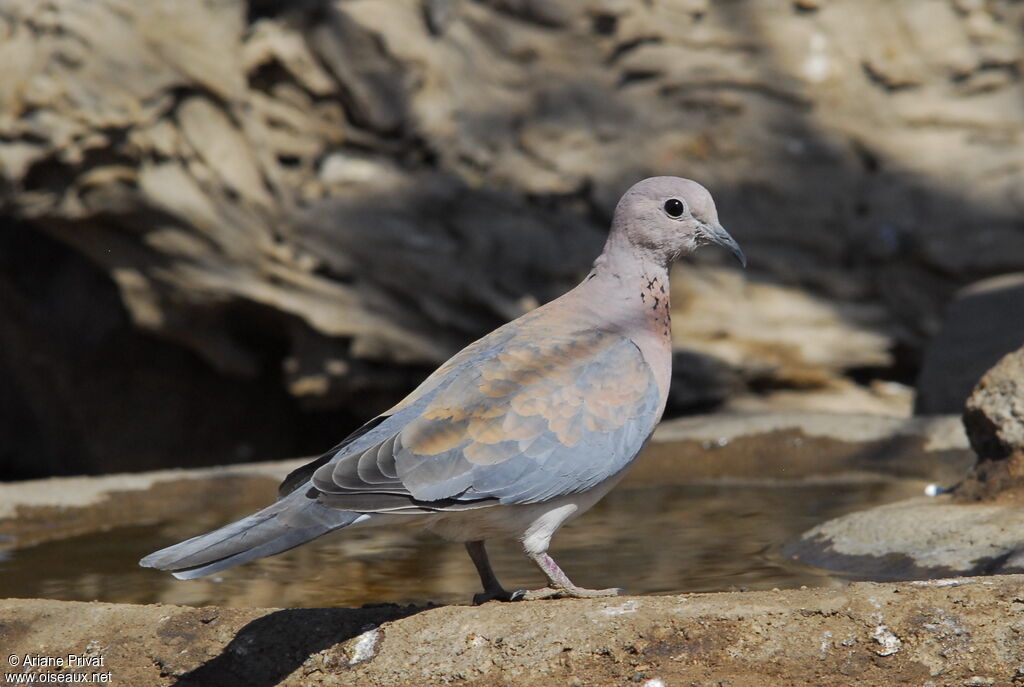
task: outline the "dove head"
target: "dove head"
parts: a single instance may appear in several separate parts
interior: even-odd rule
[[[745,266],[747,260],[738,244],[719,223],[714,202],[709,192],[701,185],[691,180],[677,177],[661,176],[646,179],[635,184],[621,198],[614,212],[612,231],[622,234],[633,247],[666,264],[707,244],[715,244],[727,249]]]

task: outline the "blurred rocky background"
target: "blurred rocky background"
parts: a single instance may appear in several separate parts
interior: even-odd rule
[[[318,452],[410,389],[425,373],[468,341],[574,285],[601,247],[614,203],[627,186],[648,174],[678,174],[699,180],[714,192],[723,222],[751,258],[745,273],[710,249],[676,270],[673,286],[677,363],[670,412],[772,406],[909,414],[918,379],[917,412],[957,412],[983,372],[1024,340],[1024,277],[1006,274],[1024,270],[1024,3],[1007,0],[402,0],[249,0],[0,0],[0,479],[233,462]]]

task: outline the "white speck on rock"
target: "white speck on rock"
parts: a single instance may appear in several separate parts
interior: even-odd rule
[[[379,630],[375,628],[362,633],[350,642],[347,653],[349,658],[349,666],[354,665],[370,659],[373,655],[379,635]]]
[[[832,646],[832,641],[833,635],[831,631],[826,631],[823,636],[822,641],[820,646],[820,650],[823,655],[827,655]]]
[[[808,54],[803,65],[804,76],[810,83],[820,83],[828,78],[831,72],[831,65],[827,50],[828,46],[827,38],[823,34],[817,33],[811,36]]]
[[[666,687],[665,683],[662,679],[658,678],[653,678],[646,681],[642,684],[642,687]]]
[[[319,172],[320,179],[323,183],[333,185],[365,184],[389,176],[389,171],[387,167],[367,159],[336,153],[332,153],[323,160]]]
[[[902,643],[900,639],[890,630],[884,625],[877,625],[871,637],[882,646],[875,652],[880,656],[887,656],[895,654],[899,651]]]
[[[638,610],[639,605],[637,601],[634,600],[630,600],[620,605],[603,609],[600,612],[606,615],[613,616],[634,613]]]
[[[973,582],[975,580],[968,578],[946,578],[948,579],[920,580],[912,581],[911,584],[915,586],[940,587],[954,587]]]

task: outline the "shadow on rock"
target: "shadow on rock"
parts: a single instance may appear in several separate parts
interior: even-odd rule
[[[179,678],[174,687],[196,687],[242,685],[249,687],[270,687],[279,683],[318,653],[336,647],[310,670],[344,671],[362,660],[357,654],[366,651],[366,659],[374,652],[372,647],[336,646],[378,627],[382,623],[406,617],[438,606],[413,606],[383,605],[356,609],[335,608],[327,609],[290,609],[273,612],[246,624],[217,656]]]

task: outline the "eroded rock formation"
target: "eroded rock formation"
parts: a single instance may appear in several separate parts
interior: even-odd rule
[[[612,204],[626,186],[645,174],[676,173],[700,179],[716,193],[724,221],[752,258],[748,276],[689,280],[675,303],[683,312],[715,312],[715,299],[757,289],[777,303],[775,325],[733,337],[735,327],[711,317],[686,321],[681,342],[704,341],[682,357],[677,407],[717,402],[743,388],[827,387],[848,373],[912,367],[949,294],[961,283],[1022,266],[1020,135],[1024,112],[1020,3],[953,0],[711,3],[706,0],[550,2],[266,2],[26,1],[0,3],[0,200],[6,220],[0,310],[7,328],[0,364],[16,381],[0,397],[28,419],[5,421],[27,436],[10,454],[19,474],[38,473],[40,451],[51,457],[45,472],[100,470],[127,451],[144,468],[184,453],[168,438],[185,435],[184,451],[200,463],[300,451],[343,433],[346,418],[309,420],[312,409],[368,416],[461,344],[570,286],[599,248]],[[100,361],[107,335],[125,338],[137,356],[125,386],[156,368],[171,381],[124,390],[98,390],[88,380],[125,376],[122,356]],[[39,354],[56,377],[85,380],[59,394],[28,369],[24,353],[52,340],[54,329],[73,332],[72,338]],[[130,446],[112,441],[84,404],[133,437]],[[209,419],[235,407],[236,421],[191,423],[169,398]],[[44,310],[74,293],[84,294],[77,315]],[[230,448],[258,426],[281,439],[271,443],[254,435],[250,451]],[[809,322],[815,336],[840,343],[824,352],[801,342]],[[61,286],[47,297],[30,288],[37,279]],[[85,256],[89,263],[59,276],[55,267]],[[165,429],[147,434],[137,427],[156,415]],[[92,294],[112,319],[91,315]],[[22,251],[56,257],[26,264]]]

